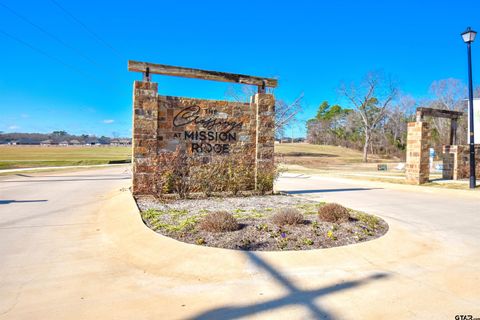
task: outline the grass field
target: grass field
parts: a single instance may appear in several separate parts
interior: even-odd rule
[[[363,162],[363,155],[361,151],[341,147],[325,145],[315,145],[304,143],[275,144],[275,152],[277,160],[283,169],[291,173],[317,174],[352,178],[359,179],[386,179],[398,181],[405,178],[404,170],[396,170],[395,168],[401,160],[396,158],[384,158],[374,155],[369,155],[367,164]],[[377,169],[378,164],[387,164],[387,171],[381,171]]]
[[[398,170],[395,168],[399,162],[403,162],[399,159],[388,159],[369,155],[369,163],[363,163],[362,152],[342,147],[319,145],[312,145],[304,143],[275,144],[275,152],[282,168],[287,172],[303,174],[318,174],[326,176],[341,177],[358,180],[365,180],[392,183],[401,184],[406,184],[404,170]],[[469,184],[464,181],[441,181],[441,172],[430,172],[430,179],[434,180],[424,185],[436,187],[458,189],[467,189]],[[377,167],[379,163],[386,164],[388,169],[385,171],[379,171]]]
[[[67,166],[78,165],[90,165],[128,162],[131,158],[131,147],[101,146],[97,147],[81,146],[61,146],[0,146],[0,169],[28,168],[33,167]]]
[[[377,170],[377,163],[398,163],[400,159],[388,159],[373,155],[368,155],[369,163],[363,163],[362,152],[355,150],[341,147],[325,145],[315,145],[304,143],[285,143],[275,145],[275,153],[281,162],[291,166],[301,166],[309,169],[332,170],[366,171]]]
[[[72,146],[65,147],[55,146],[0,146],[0,169],[7,169],[37,167],[80,165],[106,164],[114,162],[130,160],[131,154],[131,147],[96,147],[80,146],[76,147]],[[332,146],[314,145],[303,143],[287,143],[275,145],[275,151],[282,161],[290,165],[304,167],[309,169],[322,170],[328,170],[341,168],[352,170],[367,170],[365,169],[376,167],[376,163],[362,164],[362,152],[346,148]],[[383,160],[376,157],[371,157],[372,162],[378,162]]]

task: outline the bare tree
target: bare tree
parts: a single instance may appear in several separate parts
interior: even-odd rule
[[[466,112],[467,104],[465,101],[467,94],[467,89],[465,85],[461,80],[450,78],[432,82],[429,92],[435,96],[434,100],[429,101],[429,107],[437,109],[440,109]],[[436,118],[432,118],[433,125],[436,131],[437,139],[440,144],[449,144],[450,124],[450,119]],[[459,143],[466,143],[466,128],[467,124],[466,119],[460,119],[458,126],[461,131],[465,131],[465,134],[458,135]]]
[[[398,90],[391,78],[387,78],[382,74],[378,72],[370,72],[360,84],[353,84],[348,87],[343,84],[340,89],[340,93],[345,96],[355,109],[362,119],[362,125],[364,133],[363,159],[364,163],[368,161],[368,151],[372,135],[378,124],[383,120],[386,115],[390,105],[397,94]]]
[[[401,140],[403,135],[407,132],[407,121],[413,120],[414,115],[417,104],[416,100],[410,95],[401,95],[396,102],[388,112],[388,116],[387,127],[392,135],[393,141]]]
[[[287,126],[292,126],[297,123],[296,115],[302,110],[302,106],[303,94],[299,95],[292,103],[288,103],[283,100],[276,100],[275,105],[275,129],[279,134],[283,134],[284,131]]]
[[[292,102],[287,102],[281,99],[275,99],[275,128],[277,136],[279,135],[283,135],[285,128],[294,124],[296,116],[302,110],[303,96],[303,92]],[[226,93],[227,98],[230,98],[238,102],[249,102],[251,97],[256,94],[256,87],[243,85],[245,86],[230,86]],[[273,89],[268,92],[273,94]]]
[[[431,84],[429,91],[435,96],[438,103],[438,107],[448,110],[457,111],[462,111],[466,106],[460,103],[460,102],[466,98],[467,90],[466,86],[462,81],[458,79],[449,78],[435,81]]]

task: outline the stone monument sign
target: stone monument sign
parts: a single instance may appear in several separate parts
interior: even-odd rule
[[[133,101],[133,194],[138,195],[154,194],[158,192],[158,170],[162,163],[158,161],[164,153],[179,152],[188,157],[194,157],[206,164],[216,158],[232,156],[249,158],[253,159],[251,167],[248,168],[256,179],[261,166],[274,164],[274,135],[275,103],[273,95],[266,93],[266,87],[275,87],[278,80],[242,75],[170,66],[141,62],[129,61],[128,70],[144,73],[143,81],[134,81]],[[158,84],[151,81],[151,74],[158,74],[248,84],[258,86],[258,93],[252,96],[249,103],[166,96],[157,94]]]

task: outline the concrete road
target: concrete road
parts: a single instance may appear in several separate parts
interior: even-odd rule
[[[480,190],[457,190],[418,186],[396,185],[384,183],[292,174],[287,174],[281,179],[276,188],[301,197],[340,203],[347,206],[383,217],[396,222],[401,226],[420,234],[427,231],[446,241],[458,241],[470,246],[480,246]]]
[[[81,302],[82,286],[66,288],[63,284],[63,278],[78,279],[89,273],[91,269],[101,270],[102,260],[98,255],[100,231],[96,222],[99,209],[107,197],[107,193],[127,185],[130,178],[129,168],[123,167],[56,174],[50,173],[41,173],[32,175],[22,174],[0,177],[0,318],[44,318],[42,310],[53,307],[58,310],[66,307],[60,298],[68,298],[68,292],[76,292]],[[25,292],[33,292],[36,297],[28,299],[28,307],[23,304]],[[85,261],[76,268],[71,268],[71,259],[79,259]],[[47,301],[43,297],[57,290],[60,295]],[[74,317],[82,314],[72,313]],[[97,289],[101,289],[100,282]]]
[[[276,187],[309,198],[336,202],[382,216],[390,225],[390,231],[382,238],[353,246],[298,252],[247,252],[210,248],[186,244],[159,235],[145,228],[128,191],[129,174],[124,167],[81,172],[3,177],[0,181],[0,319],[239,319],[455,319],[455,315],[471,314],[480,318],[480,199],[478,192],[443,190],[314,177],[290,176],[281,178]]]

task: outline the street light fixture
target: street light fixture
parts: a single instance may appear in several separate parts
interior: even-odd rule
[[[474,41],[476,36],[477,32],[470,29],[472,28],[469,27],[461,34],[463,39],[465,43],[470,43]]]
[[[469,129],[470,163],[470,188],[472,189],[476,187],[475,161],[474,133],[474,124],[473,117],[474,119],[473,108],[473,93],[472,74],[471,51],[471,44],[474,40],[477,32],[473,31],[469,26],[461,35],[464,41],[467,45],[468,57],[468,71],[469,93]]]

